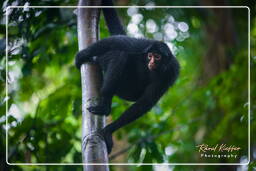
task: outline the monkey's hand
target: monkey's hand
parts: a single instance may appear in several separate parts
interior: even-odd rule
[[[93,62],[93,58],[92,53],[91,55],[87,49],[86,49],[79,51],[76,55],[75,60],[75,64],[78,69],[80,69],[81,65],[84,63],[89,62]]]
[[[105,128],[107,127],[103,128],[103,129],[99,131],[99,134],[103,137],[106,144],[107,149],[108,153],[109,154],[110,154],[113,146],[112,133]]]

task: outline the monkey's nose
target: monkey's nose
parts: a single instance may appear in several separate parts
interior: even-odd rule
[[[148,67],[150,71],[151,70],[152,70],[156,68],[157,67],[153,64],[149,63]]]

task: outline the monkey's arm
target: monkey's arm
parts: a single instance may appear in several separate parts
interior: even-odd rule
[[[135,53],[142,53],[146,46],[147,48],[151,43],[151,41],[147,40],[146,40],[131,38],[127,36],[120,35],[118,36],[112,36],[108,38],[104,39],[101,40],[89,46],[85,49],[82,50],[77,53],[75,61],[77,68],[80,68],[81,65],[86,62],[93,62],[93,57],[102,55],[110,51],[122,51],[130,54]]]
[[[112,133],[118,129],[134,121],[143,115],[147,112],[153,107],[168,88],[169,86],[166,84],[160,82],[156,82],[151,84],[145,89],[145,90],[144,94],[138,99],[136,103],[135,103],[122,114],[117,120],[112,123],[108,125],[101,131],[101,135],[104,137],[107,147],[109,153],[110,153],[113,145],[112,138]]]
[[[140,117],[150,110],[157,102],[167,89],[169,87],[166,85],[160,85],[159,81],[158,83],[153,83],[148,86],[145,90],[144,94],[138,99],[136,103],[135,103],[129,108],[115,121],[109,125],[108,125],[106,129],[107,129],[112,132],[113,132],[122,127],[132,122]]]
[[[99,41],[97,42],[92,44],[85,49],[82,50],[77,53],[75,59],[75,63],[76,67],[80,69],[81,65],[86,62],[93,62],[93,57],[95,56],[99,56],[106,53],[107,51],[111,50],[110,43],[109,45],[108,41]]]

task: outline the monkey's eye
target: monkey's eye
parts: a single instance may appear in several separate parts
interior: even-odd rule
[[[154,57],[153,53],[148,53],[148,59],[152,59],[150,58]]]
[[[160,60],[161,59],[161,55],[156,54],[154,55],[156,60]]]

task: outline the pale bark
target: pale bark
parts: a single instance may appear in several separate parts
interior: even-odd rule
[[[104,141],[102,137],[97,134],[97,131],[101,129],[105,126],[105,117],[97,116],[90,113],[87,108],[90,103],[97,103],[97,98],[99,95],[99,90],[101,85],[102,75],[99,66],[88,63],[81,65],[82,96],[82,153],[83,163],[87,163],[84,166],[84,170],[89,171],[109,171],[108,165],[93,165],[89,163],[108,163],[108,156],[106,146]],[[77,11],[78,33],[79,50],[86,48],[90,44],[96,42],[98,39],[98,27],[100,11],[98,8],[83,8],[79,7]],[[79,6],[101,6],[101,0],[79,0]]]

